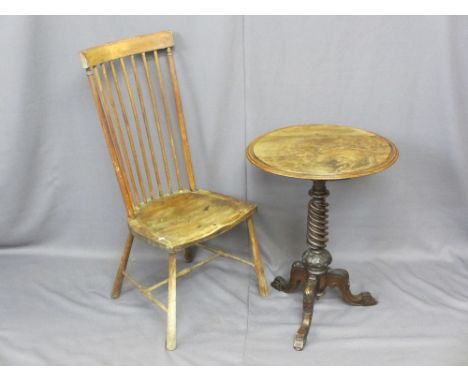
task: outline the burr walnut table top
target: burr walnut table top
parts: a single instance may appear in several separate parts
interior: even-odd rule
[[[391,166],[398,159],[398,151],[395,145],[385,138],[369,131],[346,126],[322,124],[306,124],[286,127],[269,132],[255,139],[248,147],[246,152],[248,160],[257,167],[267,172],[288,177],[313,180],[334,180],[354,178],[377,173]]]

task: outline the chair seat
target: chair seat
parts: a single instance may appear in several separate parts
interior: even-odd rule
[[[255,212],[256,206],[225,195],[203,190],[185,191],[160,198],[149,203],[136,212],[135,217],[128,220],[130,230],[133,234],[142,238],[152,244],[170,250],[179,250],[188,246],[211,238],[225,232],[244,220]]]

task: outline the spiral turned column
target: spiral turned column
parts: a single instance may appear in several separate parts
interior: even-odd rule
[[[332,260],[331,254],[326,248],[328,237],[328,203],[325,201],[329,193],[326,187],[325,181],[314,181],[309,194],[311,198],[308,205],[307,226],[307,243],[309,247],[302,255],[302,262],[310,274],[315,275],[320,275],[326,273],[328,267]]]

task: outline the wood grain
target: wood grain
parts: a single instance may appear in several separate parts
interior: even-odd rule
[[[170,250],[179,250],[198,242],[206,240],[229,230],[255,212],[256,206],[252,204],[240,201],[228,196],[203,190],[199,190],[194,192],[184,191],[160,198],[150,203],[138,210],[134,218],[129,219],[129,226],[132,233],[157,246]]]
[[[288,177],[313,180],[333,180],[353,178],[377,173],[391,166],[398,159],[398,151],[395,145],[385,138],[369,131],[346,126],[319,124],[315,125],[296,125],[272,131],[257,138],[247,148],[247,158],[254,165],[267,172]]]

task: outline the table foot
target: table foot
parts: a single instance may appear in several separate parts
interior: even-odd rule
[[[271,284],[271,286],[279,291],[282,291],[286,293],[290,293],[296,290],[300,285],[304,284],[307,278],[308,273],[304,266],[299,260],[293,263],[290,274],[290,279],[288,283],[283,277],[277,276]]]
[[[304,348],[307,338],[312,320],[314,302],[317,290],[318,283],[317,278],[313,276],[309,276],[309,278],[307,279],[303,294],[303,316],[301,324],[297,332],[295,337],[293,346],[295,350],[300,351]]]
[[[327,286],[330,287],[339,289],[344,300],[346,302],[352,305],[367,306],[377,305],[377,300],[368,292],[363,292],[356,295],[351,293],[350,289],[349,274],[346,270],[342,269],[329,269],[327,273]]]

